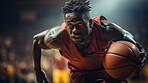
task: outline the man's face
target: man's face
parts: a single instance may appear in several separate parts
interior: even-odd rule
[[[89,20],[89,15],[85,14],[77,13],[68,13],[65,15],[65,19],[67,31],[69,35],[72,40],[73,41],[77,44],[81,43],[82,42],[88,37],[92,30],[92,29],[89,25],[91,24],[89,22],[90,18]]]

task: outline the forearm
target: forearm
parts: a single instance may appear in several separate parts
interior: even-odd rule
[[[131,42],[135,44],[136,42],[133,36],[128,32],[124,30],[123,29],[124,34],[123,32],[124,36],[123,34],[123,40],[126,40]]]
[[[44,71],[42,70],[41,65],[41,48],[39,44],[39,41],[36,39],[34,39],[33,44],[33,56],[34,64],[34,68],[37,80],[38,83],[49,83],[46,76]]]
[[[34,39],[33,44],[33,53],[34,67],[35,71],[37,71],[41,70],[41,63],[40,65],[41,61],[41,49],[39,45],[38,44],[38,40],[36,39]]]

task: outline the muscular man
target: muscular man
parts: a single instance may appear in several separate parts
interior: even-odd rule
[[[34,36],[33,45],[33,55],[35,67],[34,66],[38,83],[48,83],[47,79],[45,74],[41,68],[40,62],[41,54],[41,48],[44,49],[58,49],[62,55],[63,56],[68,60],[68,68],[69,66],[71,76],[75,82],[76,83],[100,83],[104,82],[109,83],[121,83],[128,82],[125,80],[118,80],[111,77],[105,72],[103,65],[103,56],[105,52],[105,49],[109,46],[110,42],[120,40],[129,41],[136,44],[135,45],[141,50],[141,57],[142,55],[141,63],[145,63],[146,59],[146,54],[142,47],[137,43],[135,41],[130,33],[124,30],[120,27],[117,25],[113,23],[108,21],[105,17],[101,16],[90,18],[89,12],[91,7],[89,5],[89,1],[85,0],[71,0],[66,3],[66,4],[62,9],[64,15],[65,21],[65,22],[60,25],[54,27],[40,33]]]

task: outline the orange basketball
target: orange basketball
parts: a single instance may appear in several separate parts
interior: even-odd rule
[[[127,41],[118,41],[112,44],[111,45],[107,51],[107,53],[105,55],[103,64],[106,71],[110,76],[116,79],[123,80],[130,78],[135,75],[138,70],[140,66],[140,64],[137,60],[138,55],[139,57],[140,52],[138,48],[132,43]]]

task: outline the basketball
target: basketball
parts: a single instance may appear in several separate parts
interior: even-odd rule
[[[136,75],[137,72],[140,66],[140,64],[137,60],[138,56],[140,55],[140,51],[139,50],[133,43],[126,41],[119,41],[112,43],[108,50],[107,51],[104,57],[104,59],[103,64],[106,71],[110,76],[116,79],[123,80],[133,77],[135,75]]]

